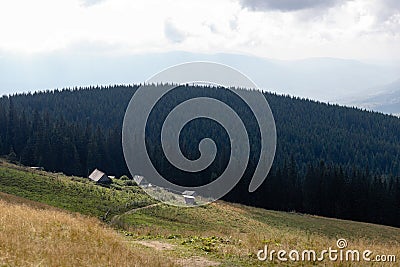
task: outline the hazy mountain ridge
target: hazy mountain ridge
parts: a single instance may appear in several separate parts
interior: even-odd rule
[[[101,51],[96,51],[83,55],[70,50],[57,54],[48,54],[37,57],[25,57],[0,56],[0,71],[2,75],[0,82],[0,94],[45,89],[92,85],[127,84],[142,82],[161,70],[170,66],[191,61],[211,61],[229,65],[239,70],[250,77],[260,88],[279,93],[299,96],[324,101],[332,101],[354,94],[361,94],[368,88],[374,87],[391,82],[400,76],[400,68],[396,66],[385,65],[376,63],[371,64],[349,59],[325,58],[311,58],[300,60],[278,60],[247,55],[229,54],[225,53],[207,54],[185,52],[179,51],[164,53],[152,53],[127,56],[111,55],[99,55]]]
[[[396,80],[396,81],[389,84],[372,89],[370,94],[366,95],[367,96],[354,97],[345,104],[352,105],[370,110],[377,111],[398,116],[400,116],[400,79]]]

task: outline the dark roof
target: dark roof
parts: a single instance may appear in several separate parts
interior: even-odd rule
[[[195,195],[195,191],[194,191],[187,190],[183,192],[182,195],[187,196],[194,196]]]

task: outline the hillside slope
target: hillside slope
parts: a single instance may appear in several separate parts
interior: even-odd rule
[[[126,242],[122,236],[110,228],[105,226],[96,219],[55,209],[41,204],[4,194],[0,194],[0,266],[7,266],[172,266],[172,262],[153,255],[147,251],[139,251],[134,249]]]
[[[371,250],[376,255],[400,255],[400,229],[386,226],[332,219],[315,216],[272,211],[219,201],[207,206],[192,208],[180,208],[155,203],[150,201],[134,208],[115,210],[108,223],[122,234],[118,235],[95,219],[64,212],[46,205],[0,193],[0,212],[2,232],[1,240],[7,240],[0,248],[0,260],[10,265],[21,266],[41,263],[46,266],[64,266],[70,264],[63,262],[73,256],[77,266],[87,265],[132,266],[139,260],[139,266],[171,265],[176,266],[259,266],[261,263],[255,254],[266,245],[275,250],[312,249],[319,251],[335,246],[338,238],[345,238],[350,249]],[[29,169],[3,162],[0,168],[0,191],[51,204],[56,207],[96,215],[100,214],[95,207],[87,208],[85,188],[92,185],[92,190],[104,190],[104,194],[93,195],[94,201],[101,202],[114,192],[115,196],[114,202],[124,197],[112,187],[121,182],[116,179],[110,188],[100,188],[96,185],[59,174],[59,178],[54,178],[53,174]],[[83,204],[64,207],[64,198],[72,197],[71,188],[79,188],[82,193],[73,195],[72,199]],[[51,194],[48,189],[58,183],[56,179],[60,179],[69,185],[57,189],[58,197]],[[351,266],[351,262],[335,262],[323,261],[326,266]],[[50,247],[58,247],[61,256],[56,259]],[[146,199],[146,195],[140,190],[135,193],[135,198]],[[135,186],[121,186],[121,192],[135,190]],[[20,179],[32,187],[21,187]],[[108,255],[91,256],[102,251]],[[134,250],[133,252],[123,245],[130,244]],[[396,263],[386,263],[385,266],[397,266]],[[316,264],[306,261],[304,266]],[[158,255],[150,259],[149,254]],[[73,246],[71,250],[61,249]],[[32,252],[26,249],[33,246]],[[274,263],[279,265],[279,261],[275,259]],[[4,173],[10,174],[4,179]],[[86,249],[78,250],[83,245]]]

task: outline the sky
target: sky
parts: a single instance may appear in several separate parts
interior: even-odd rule
[[[139,0],[0,0],[0,54],[11,54],[21,56],[44,53],[53,53],[68,50],[83,53],[124,54],[176,51],[186,51],[200,53],[229,53],[246,54],[261,57],[292,60],[313,57],[327,57],[382,61],[400,61],[400,1],[394,0],[295,0]]]
[[[154,74],[171,65],[193,60],[209,60],[231,65],[248,75],[261,87],[267,90],[325,101],[331,101],[352,94],[358,95],[363,91],[400,80],[400,1],[394,0],[163,0],[0,0],[0,95],[21,92],[79,86],[141,83]]]

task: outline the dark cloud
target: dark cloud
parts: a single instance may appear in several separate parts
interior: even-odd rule
[[[374,11],[379,23],[381,23],[385,22],[389,20],[394,16],[400,14],[400,1],[398,0],[381,0],[380,5]],[[399,23],[392,22],[390,23],[397,24],[399,27]]]
[[[183,42],[186,38],[186,35],[175,26],[171,21],[172,20],[167,19],[164,24],[164,33],[167,39],[175,43],[179,43]]]
[[[346,1],[344,0],[287,0],[241,0],[242,6],[251,10],[258,11],[278,10],[280,11],[287,12],[308,9],[321,8],[325,8],[333,6],[341,2]]]
[[[388,8],[392,8],[398,10],[400,10],[400,1],[396,0],[385,0],[381,1],[384,2]]]

